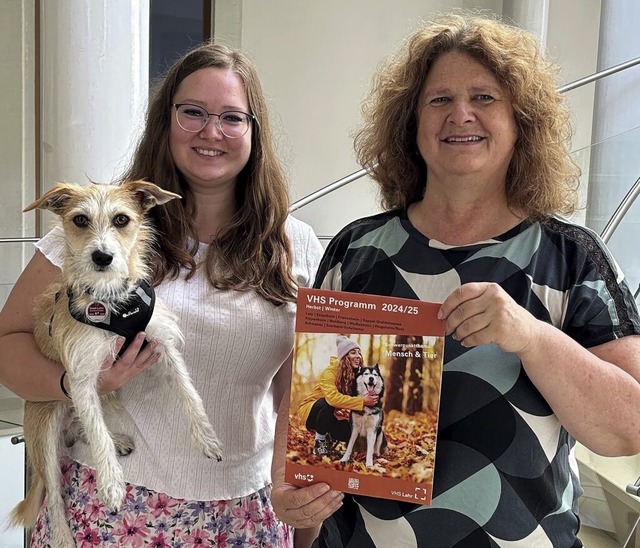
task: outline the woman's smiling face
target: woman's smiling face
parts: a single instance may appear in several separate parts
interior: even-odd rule
[[[352,368],[356,369],[361,366],[363,361],[361,351],[359,348],[351,349],[347,355],[349,361]]]
[[[208,122],[200,132],[191,133],[182,129],[177,122],[175,110],[172,106],[172,113],[169,144],[172,157],[177,167],[184,176],[191,187],[199,192],[205,192],[209,189],[233,189],[238,175],[247,164],[251,151],[252,125],[243,137],[232,139],[223,135],[217,125],[217,116],[211,116]],[[227,69],[209,67],[194,72],[182,80],[173,98],[173,103],[188,103],[200,106],[210,113],[219,113],[230,111],[250,112],[246,91],[240,77],[234,72]]]
[[[481,180],[486,177],[493,178],[500,177],[505,178],[517,138],[517,129],[510,95],[484,66],[467,54],[457,51],[442,54],[434,61],[425,81],[419,102],[417,142],[418,149],[427,164],[428,179],[449,176],[474,174]]]

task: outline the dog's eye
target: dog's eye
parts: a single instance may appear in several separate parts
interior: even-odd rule
[[[83,215],[78,215],[74,217],[73,218],[73,223],[78,227],[82,228],[88,226],[89,222],[89,220],[87,216]]]
[[[120,228],[124,227],[129,223],[130,219],[127,215],[121,214],[114,216],[113,222],[114,226]]]

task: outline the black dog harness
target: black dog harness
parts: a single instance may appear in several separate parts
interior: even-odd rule
[[[69,311],[73,318],[82,323],[109,331],[121,336],[125,337],[125,342],[118,354],[118,359],[133,341],[137,333],[145,330],[152,316],[156,300],[154,288],[144,280],[132,289],[125,300],[117,303],[113,310],[104,302],[97,300],[92,302],[83,310],[73,309],[72,304],[74,297],[70,288],[66,289],[69,302]],[[145,339],[141,349],[148,343]],[[59,296],[58,292],[55,297],[57,302]]]

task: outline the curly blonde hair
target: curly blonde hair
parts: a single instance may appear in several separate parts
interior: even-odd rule
[[[436,59],[445,52],[458,51],[467,54],[486,67],[511,95],[518,137],[507,174],[506,187],[507,201],[510,206],[526,213],[532,220],[542,220],[554,214],[570,214],[576,210],[579,169],[570,156],[570,142],[572,131],[569,110],[562,95],[555,88],[559,68],[544,56],[537,39],[529,33],[500,21],[475,12],[457,12],[441,16],[409,37],[402,48],[381,67],[374,78],[373,86],[362,107],[364,124],[356,134],[354,144],[356,155],[361,165],[369,169],[372,177],[379,185],[383,209],[403,208],[422,198],[427,180],[426,164],[417,152],[418,104],[425,80]]]

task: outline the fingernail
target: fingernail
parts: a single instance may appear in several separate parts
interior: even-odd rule
[[[437,314],[437,318],[441,320],[442,318],[443,320],[444,315],[442,311],[440,309]]]
[[[125,343],[125,338],[121,336],[120,335],[117,339],[117,344],[121,346]]]

